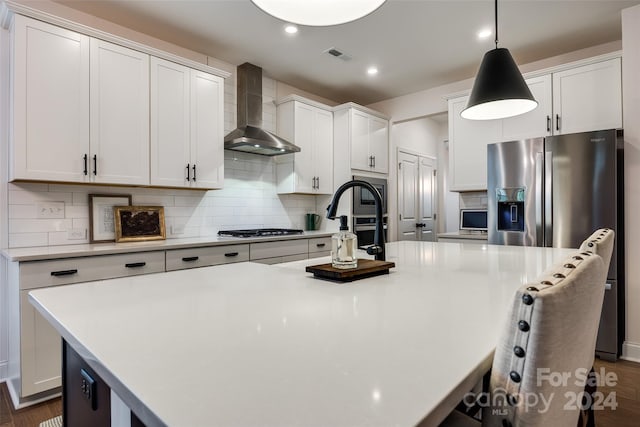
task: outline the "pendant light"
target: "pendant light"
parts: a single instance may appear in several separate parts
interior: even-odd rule
[[[498,11],[497,0],[495,0],[495,42],[496,48],[485,53],[478,72],[466,108],[460,113],[463,118],[474,120],[487,120],[505,118],[522,114],[535,109],[538,105],[507,48],[498,48]]]
[[[380,7],[387,0],[251,0],[256,6],[268,14],[274,17],[284,21],[300,25],[313,26],[328,26],[341,24],[353,21],[361,18],[371,13]]]

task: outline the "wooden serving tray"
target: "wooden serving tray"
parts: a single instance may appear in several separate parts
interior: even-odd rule
[[[329,280],[340,282],[349,282],[365,278],[372,277],[384,274],[389,274],[389,269],[395,267],[395,263],[391,262],[365,259],[358,259],[358,264],[357,268],[349,269],[342,269],[334,268],[331,263],[311,266],[306,266],[306,272],[313,273],[314,277]]]

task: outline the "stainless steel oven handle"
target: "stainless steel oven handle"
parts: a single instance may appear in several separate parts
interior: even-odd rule
[[[375,225],[368,225],[364,226],[357,226],[353,229],[355,229],[355,232],[362,231],[375,231]],[[389,227],[386,225],[385,224],[382,228],[386,230]]]

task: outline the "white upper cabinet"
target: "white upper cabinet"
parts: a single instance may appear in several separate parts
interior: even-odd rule
[[[97,39],[91,39],[90,96],[90,168],[93,182],[138,185],[149,185],[149,55]]]
[[[300,152],[276,157],[276,169],[278,188],[278,193],[333,194],[333,115],[329,108],[300,97],[288,97],[278,105],[277,116],[277,131],[278,135],[300,147]]]
[[[538,106],[533,110],[527,113],[502,120],[502,134],[500,139],[503,141],[508,141],[547,136],[552,134],[553,115],[551,75],[543,75],[543,76],[527,79],[525,79],[534,97],[538,102]]]
[[[13,24],[13,52],[15,60],[12,71],[14,80],[13,89],[12,123],[13,135],[10,151],[12,159],[10,179],[142,185],[149,184],[148,169],[149,139],[148,135],[149,107],[148,80],[149,76],[148,55],[89,37],[16,14]]]
[[[12,129],[13,137],[10,146],[10,179],[47,180],[81,182],[85,180],[85,155],[88,155],[89,133],[89,62],[90,38],[86,36],[38,21],[16,15],[13,24],[13,66],[11,70],[13,84]]]
[[[610,60],[587,65],[559,72],[553,74],[554,134],[565,134],[622,127],[622,104],[621,59],[615,58]]]
[[[151,163],[150,168],[152,185],[171,187],[202,188],[221,188],[223,183],[224,170],[222,110],[223,106],[223,82],[221,78],[161,59],[151,57]]]
[[[490,143],[622,127],[622,117],[621,62],[620,58],[613,58],[528,79],[526,81],[539,104],[537,108],[530,112],[522,115],[500,120],[478,121],[463,119],[459,114],[466,105],[468,96],[449,99],[449,145],[450,185],[451,191],[465,191],[486,190],[486,145]]]
[[[351,107],[350,112],[351,168],[370,172],[387,173],[388,169],[389,129],[388,120],[376,116],[364,111],[359,110]]]
[[[470,191],[486,189],[487,172],[486,167],[486,144],[498,142],[501,138],[502,132],[502,120],[471,120],[465,119],[460,116],[461,111],[466,107],[468,96],[449,100],[449,160],[450,180],[449,184],[452,191]]]

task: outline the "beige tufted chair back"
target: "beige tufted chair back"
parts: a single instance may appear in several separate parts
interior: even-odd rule
[[[580,396],[593,363],[597,333],[604,293],[607,270],[602,258],[588,251],[583,251],[571,256],[562,263],[556,265],[542,275],[539,279],[520,288],[516,293],[507,322],[495,352],[490,383],[491,406],[484,409],[482,425],[494,427],[525,426],[576,426],[579,414]]]
[[[580,251],[594,253],[600,256],[603,260],[605,264],[605,271],[608,272],[613,250],[615,234],[613,230],[606,228],[597,230],[582,243],[580,247]]]

